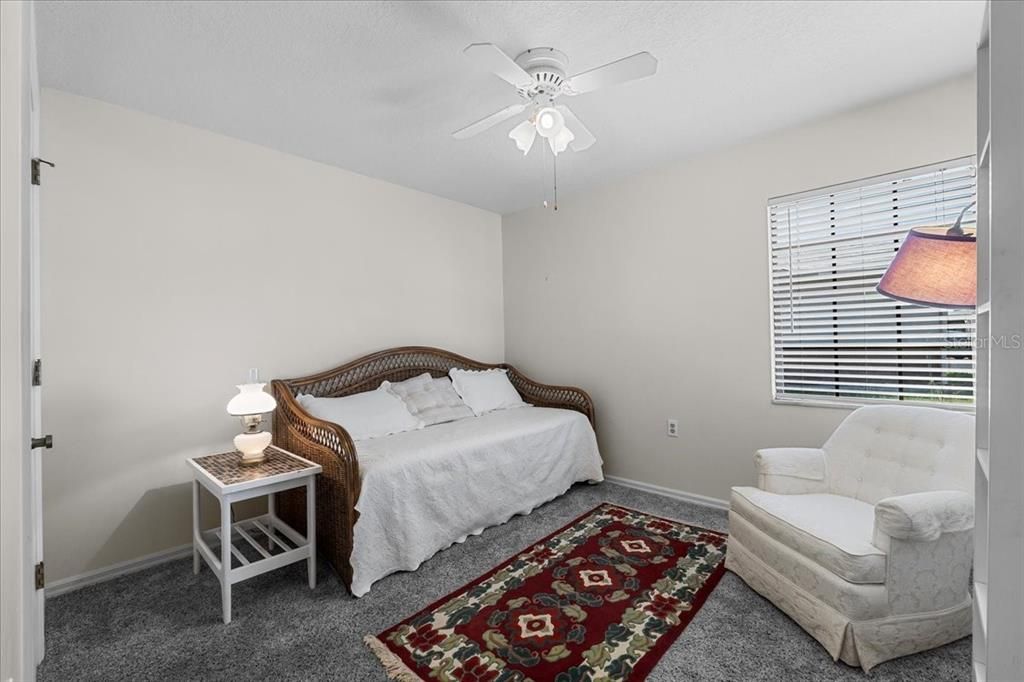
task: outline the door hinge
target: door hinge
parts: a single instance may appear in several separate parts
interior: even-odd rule
[[[41,386],[41,359],[36,359],[33,363],[31,384],[34,386]]]
[[[33,158],[31,161],[31,185],[40,185],[41,183],[40,165],[45,164],[55,168],[55,163],[39,158]]]
[[[45,579],[44,562],[41,561],[35,565],[35,589],[38,590],[43,589],[45,585]]]

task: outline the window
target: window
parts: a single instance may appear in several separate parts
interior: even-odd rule
[[[970,409],[974,402],[974,354],[975,319],[973,310],[943,310],[891,300],[874,290],[910,228],[930,224],[952,224],[961,210],[975,199],[976,176],[971,158],[769,200],[768,207],[770,254],[773,385],[774,398],[779,401],[853,403],[884,401],[922,402]],[[973,213],[968,212],[963,224],[973,223]]]

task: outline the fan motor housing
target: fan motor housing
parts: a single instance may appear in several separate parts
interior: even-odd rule
[[[563,86],[566,81],[566,70],[568,63],[568,58],[564,53],[556,49],[548,47],[538,47],[529,49],[517,56],[515,62],[533,77],[534,84],[528,88],[519,89],[520,96],[526,99],[532,99],[540,97],[546,97],[552,100],[562,93]]]

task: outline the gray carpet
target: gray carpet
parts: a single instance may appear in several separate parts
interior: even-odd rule
[[[207,567],[194,577],[190,557],[48,600],[46,610],[47,655],[39,671],[41,680],[300,680],[386,680],[380,665],[360,640],[365,634],[379,632],[476,577],[604,500],[714,529],[726,530],[725,513],[606,483],[596,486],[577,486],[562,498],[437,554],[416,572],[395,574],[376,584],[370,594],[357,601],[346,593],[326,564],[320,566],[317,590],[308,590],[303,563],[234,586],[234,621],[225,627],[220,620],[219,585]],[[708,680],[902,680],[970,680],[970,638],[931,651],[881,664],[868,676],[843,664],[835,664],[817,642],[733,574],[727,573],[701,610],[647,679],[661,681]]]

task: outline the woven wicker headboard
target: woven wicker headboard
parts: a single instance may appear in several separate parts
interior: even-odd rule
[[[294,395],[300,393],[321,397],[338,397],[369,390],[376,389],[382,381],[399,382],[427,372],[436,377],[446,376],[451,368],[470,369],[484,369],[507,366],[503,364],[487,364],[478,362],[441,349],[411,346],[380,351],[360,358],[339,367],[310,376],[282,381]]]

